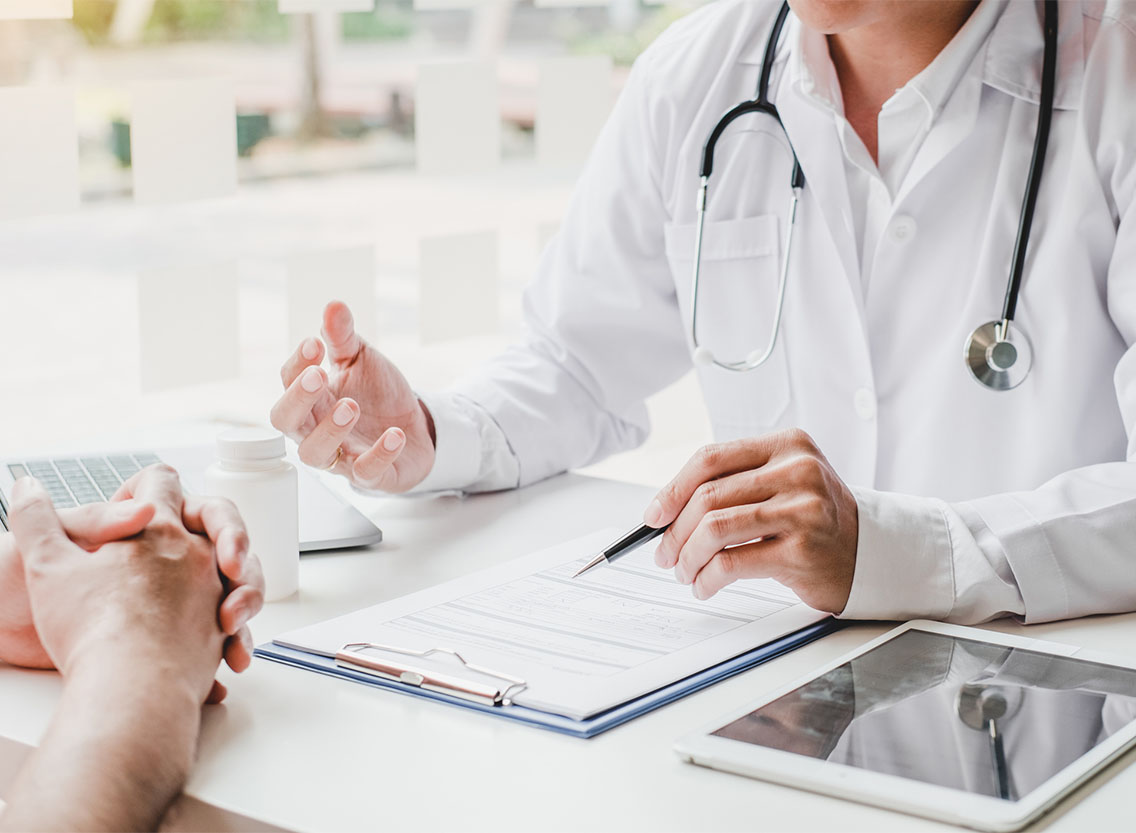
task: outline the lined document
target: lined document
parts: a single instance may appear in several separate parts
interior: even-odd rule
[[[786,588],[768,579],[737,582],[706,601],[699,601],[667,571],[654,566],[652,545],[576,579],[570,578],[593,554],[619,536],[620,530],[609,530],[437,587],[286,635],[275,641],[289,648],[329,655],[351,642],[370,642],[416,650],[439,648],[459,651],[469,662],[526,680],[528,686],[514,698],[518,704],[581,719],[661,687],[821,620],[825,615],[807,608]]]

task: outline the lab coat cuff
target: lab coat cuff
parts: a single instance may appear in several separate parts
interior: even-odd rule
[[[906,620],[913,618],[945,619],[953,607],[954,589],[952,545],[943,503],[938,500],[863,489],[852,489],[858,505],[858,535],[856,563],[850,596],[839,618],[862,619]]]
[[[1058,620],[1074,615],[1070,603],[1066,574],[1046,534],[1044,524],[1030,512],[1028,506],[1013,494],[999,494],[971,501],[969,505],[981,518],[1000,547],[1008,564],[1021,597],[1027,623]]]
[[[410,491],[415,494],[465,489],[476,480],[481,466],[481,447],[479,427],[474,417],[461,407],[456,396],[451,393],[418,394],[433,418],[436,439],[434,464],[426,478]]]

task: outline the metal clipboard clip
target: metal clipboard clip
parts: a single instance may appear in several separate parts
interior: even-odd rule
[[[512,697],[528,686],[525,680],[469,663],[455,651],[442,649],[412,650],[368,642],[358,642],[345,644],[334,656],[337,667],[361,672],[435,692],[450,695],[488,706],[507,706],[512,704]],[[482,680],[467,678],[444,670],[430,669],[417,664],[412,660],[427,660],[436,655],[449,656],[457,661],[463,669],[487,679]],[[411,661],[392,660],[365,654],[364,651],[378,651],[407,658]]]

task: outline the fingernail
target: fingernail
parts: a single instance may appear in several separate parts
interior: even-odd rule
[[[310,393],[318,391],[322,385],[322,377],[318,368],[314,367],[310,367],[305,370],[301,376],[301,385],[304,390]]]
[[[393,431],[388,431],[384,437],[382,444],[384,449],[390,452],[396,451],[403,444],[403,439],[401,432]]]
[[[656,497],[648,507],[644,514],[644,521],[647,525],[658,528],[661,525],[663,516],[663,509],[660,502]]]
[[[694,598],[701,601],[705,599],[704,595],[702,591],[699,587],[695,586],[692,589],[692,593]]]
[[[314,360],[318,355],[319,350],[318,345],[315,339],[310,338],[305,340],[302,346],[301,352],[304,358],[310,360]]]
[[[333,414],[333,420],[335,424],[342,427],[348,425],[353,418],[353,411],[351,407],[346,401],[337,406]]]

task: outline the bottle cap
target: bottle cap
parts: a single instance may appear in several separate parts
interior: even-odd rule
[[[268,461],[285,457],[285,445],[284,436],[273,428],[243,427],[226,430],[217,436],[217,450],[221,459],[244,461]]]

